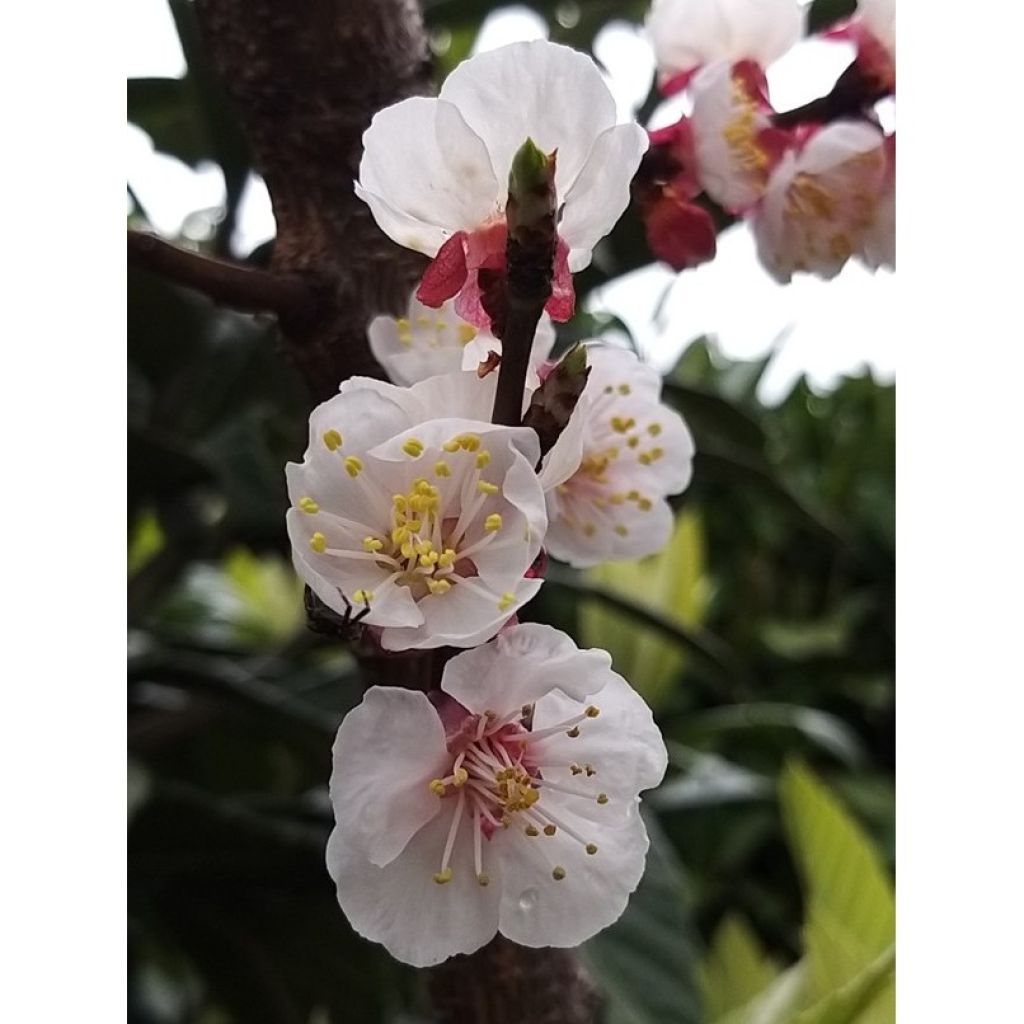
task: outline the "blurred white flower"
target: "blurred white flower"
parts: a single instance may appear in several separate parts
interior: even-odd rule
[[[327,863],[341,906],[354,929],[406,963],[425,967],[480,948],[498,932],[525,947],[575,946],[618,919],[642,876],[648,841],[639,806],[639,793],[660,783],[668,761],[664,744],[646,703],[610,667],[610,657],[601,650],[579,650],[568,636],[545,625],[515,625],[487,645],[459,654],[446,665],[437,700],[407,689],[372,687],[341,725],[335,745],[330,791],[336,822],[327,847]]]
[[[586,351],[591,371],[585,389],[567,427],[546,458],[540,477],[547,497],[549,527],[544,546],[551,555],[580,568],[610,560],[638,558],[655,553],[669,541],[674,519],[666,497],[683,491],[691,480],[694,449],[692,437],[680,415],[660,401],[661,379],[656,370],[643,364],[629,351],[591,344]]]
[[[653,45],[663,92],[670,93],[683,88],[702,65],[722,59],[732,62],[752,60],[764,68],[780,57],[795,44],[803,33],[804,15],[796,0],[654,0],[647,18],[647,29]]]
[[[560,215],[553,291],[546,307],[552,318],[561,322],[572,316],[574,301],[571,273],[588,265],[594,245],[611,229],[629,203],[629,184],[647,147],[647,135],[637,123],[617,125],[615,101],[591,58],[569,48],[542,40],[514,44],[477,55],[459,65],[446,79],[437,98],[413,97],[378,112],[364,136],[364,151],[355,192],[367,202],[378,224],[396,242],[434,258],[418,297],[434,308],[455,295],[457,315],[479,327],[490,326],[478,276],[481,271],[503,271],[505,263],[507,182],[513,156],[529,138],[545,153],[557,152],[554,183]]]
[[[435,310],[424,305],[412,294],[406,317],[398,319],[384,315],[376,317],[367,329],[371,352],[395,384],[410,385],[436,375],[462,370],[476,370],[482,364],[487,364],[491,353],[502,354],[502,342],[486,330],[475,327],[458,317],[450,300]],[[543,313],[539,322],[531,356],[527,387],[536,387],[539,382],[535,371],[547,358],[555,341],[555,332],[549,314]]]
[[[811,272],[826,279],[836,276],[851,256],[863,254],[868,265],[879,266],[894,256],[892,240],[893,222],[891,146],[879,128],[865,122],[837,121],[814,133],[801,149],[788,152],[771,175],[763,200],[750,218],[761,261],[777,281],[787,284],[795,271]]]
[[[535,469],[539,456],[538,440],[532,429],[495,426],[488,422],[494,387],[467,373],[454,373],[408,389],[359,377],[346,381],[338,395],[317,407],[310,417],[310,443],[302,463],[286,467],[290,502],[287,523],[297,573],[328,606],[342,614],[349,600],[357,610],[369,610],[362,622],[379,630],[381,646],[389,650],[476,645],[492,636],[537,591],[542,581],[523,577],[539,553],[546,527],[545,501]]]

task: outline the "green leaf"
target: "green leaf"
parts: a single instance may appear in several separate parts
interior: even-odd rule
[[[196,104],[191,84],[186,79],[164,78],[135,78],[127,81],[128,119],[141,128],[150,136],[157,150],[174,156],[192,166],[212,156],[210,141]]]
[[[816,1004],[795,1016],[793,1024],[891,1024],[895,1020],[894,1007],[895,947],[891,944],[884,952],[850,981],[830,992]]]
[[[639,562],[607,562],[589,571],[588,579],[661,614],[681,626],[698,625],[703,618],[707,601],[708,585],[704,572],[704,544],[700,520],[693,512],[679,515],[671,541],[659,554]],[[676,645],[652,629],[640,628],[613,609],[588,601],[583,604],[580,613],[582,645],[603,647],[612,655],[614,666],[654,708],[669,698],[688,656]]]
[[[672,741],[667,741],[670,764],[683,769],[685,774],[677,776],[663,783],[648,798],[650,805],[660,810],[676,810],[708,806],[740,801],[758,801],[768,799],[774,790],[768,778],[713,754],[701,752]]]
[[[667,1020],[677,1024],[695,1024],[702,1019],[697,978],[698,942],[690,920],[683,870],[672,847],[653,816],[645,815],[650,841],[645,875],[620,920],[582,946],[584,956],[608,1000],[605,1024],[661,1024]]]
[[[811,909],[807,934],[808,942],[820,941],[834,952],[842,941],[850,945],[850,962],[863,969],[892,944],[896,931],[896,909],[892,883],[879,855],[860,826],[807,768],[798,764],[787,765],[778,784],[783,826],[794,850]]]
[[[753,931],[743,918],[731,915],[725,919],[715,933],[707,959],[702,967],[701,981],[708,1018],[713,1020],[747,1003],[767,988],[782,971],[781,966],[766,954]]]

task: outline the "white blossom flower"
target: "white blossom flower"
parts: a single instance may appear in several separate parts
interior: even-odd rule
[[[371,352],[395,384],[410,385],[436,375],[463,370],[476,370],[482,364],[487,365],[491,352],[501,356],[502,342],[486,330],[477,328],[458,317],[450,300],[436,310],[426,306],[417,299],[414,292],[410,299],[407,316],[397,319],[384,315],[376,317],[367,329]],[[547,358],[555,342],[555,332],[549,314],[543,313],[539,322],[531,355],[527,386],[536,387],[539,382],[536,370]]]
[[[763,194],[771,171],[781,158],[790,140],[790,132],[773,127],[765,73],[752,61],[732,62],[721,60],[705,66],[692,81],[693,110],[690,118],[698,176],[706,194],[732,213],[741,213],[757,202]]]
[[[880,87],[891,91],[895,89],[896,70],[895,0],[859,0],[854,14],[849,20],[826,33],[826,38],[846,40],[853,42],[857,49],[856,61],[861,70]]]
[[[670,93],[688,84],[689,79],[702,65],[721,59],[733,62],[750,59],[765,68],[785,53],[797,42],[803,31],[804,15],[796,0],[654,0],[647,18],[647,29],[653,45],[663,92]]]
[[[542,581],[523,578],[539,552],[546,527],[544,498],[535,469],[540,446],[533,430],[497,426],[487,422],[494,389],[468,373],[454,373],[407,389],[359,377],[345,382],[339,394],[316,408],[310,418],[310,442],[302,464],[289,464],[286,470],[290,502],[287,523],[297,573],[330,608],[344,614],[347,600],[358,610],[370,609],[361,621],[380,630],[380,643],[386,650],[474,645],[489,639],[536,592]]]
[[[341,725],[335,744],[330,791],[336,822],[327,847],[327,864],[342,908],[356,932],[384,945],[397,960],[426,967],[481,947],[498,932],[522,946],[575,946],[618,919],[642,876],[649,841],[639,810],[639,792],[659,784],[666,767],[666,749],[646,703],[610,667],[610,657],[601,650],[579,650],[568,636],[544,625],[512,626],[487,645],[457,655],[445,667],[440,693],[431,698],[411,690],[373,686]]]
[[[548,454],[540,476],[547,496],[549,528],[544,544],[550,555],[581,568],[609,560],[639,558],[656,552],[668,542],[674,521],[666,496],[682,492],[690,482],[695,444],[681,416],[660,401],[661,378],[653,368],[644,365],[629,351],[591,344],[587,350],[591,371],[586,387],[565,431]]]
[[[751,218],[760,260],[780,283],[788,283],[796,271],[811,272],[825,278],[835,277],[850,257],[863,252],[885,210],[885,200],[889,176],[886,141],[880,129],[867,123],[837,121],[816,132],[799,151],[790,151],[783,158],[769,180],[764,197]]]
[[[419,298],[434,307],[457,294],[456,313],[476,326],[489,327],[490,319],[482,303],[480,271],[503,271],[507,233],[505,215],[509,172],[514,154],[530,138],[545,153],[557,152],[554,183],[560,215],[553,292],[546,309],[559,322],[571,317],[574,304],[571,273],[588,265],[594,245],[611,229],[629,203],[629,184],[647,147],[647,135],[637,123],[616,125],[616,103],[592,59],[571,49],[544,40],[513,44],[477,55],[459,65],[446,79],[437,98],[412,97],[378,112],[365,135],[356,193],[367,202],[379,226],[397,243],[435,258],[422,283]]]

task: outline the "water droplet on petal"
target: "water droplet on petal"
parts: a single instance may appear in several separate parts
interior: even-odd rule
[[[534,888],[528,888],[521,893],[518,900],[519,907],[522,911],[527,912],[533,909],[536,904],[538,897],[538,890]]]

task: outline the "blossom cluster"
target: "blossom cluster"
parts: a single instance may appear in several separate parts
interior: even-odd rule
[[[649,18],[665,88],[692,91],[693,115],[651,138],[637,123],[617,124],[615,103],[592,59],[546,41],[515,44],[471,58],[449,75],[436,98],[409,98],[377,113],[366,132],[356,192],[391,239],[431,258],[401,317],[380,315],[367,325],[367,342],[390,381],[353,377],[311,414],[305,458],[287,467],[287,525],[296,571],[320,602],[358,627],[375,660],[439,668],[425,692],[423,674],[410,670],[409,688],[372,685],[338,730],[329,790],[336,819],[326,858],[342,909],[355,929],[410,964],[425,966],[478,949],[497,934],[531,947],[577,945],[618,918],[642,875],[648,842],[639,808],[641,792],[659,784],[666,767],[666,748],[646,704],[599,650],[581,650],[558,629],[519,621],[518,612],[542,589],[549,556],[578,568],[657,553],[673,532],[672,498],[687,489],[693,468],[694,442],[681,416],[662,400],[660,376],[630,351],[591,340],[556,364],[554,324],[574,315],[574,279],[634,196],[639,196],[653,248],[680,266],[700,262],[715,245],[699,193],[752,223],[765,264],[783,281],[797,268],[831,275],[853,254],[874,265],[891,261],[893,142],[866,119],[782,128],[769,104],[763,66],[791,45],[802,28],[795,0],[657,0]],[[514,190],[526,152],[543,163],[550,291],[533,337],[514,337],[495,310],[509,297],[522,196]],[[890,74],[891,35],[863,12],[840,31],[857,42],[868,75]],[[657,186],[634,182],[642,162],[658,169]],[[543,431],[529,415],[539,406],[549,418]],[[501,373],[523,365],[511,391]]]
[[[852,19],[826,32],[826,38],[853,41],[857,57],[827,98],[796,111],[777,113],[770,100],[765,68],[788,51],[803,33],[803,12],[795,0],[654,0],[647,24],[659,68],[659,82],[664,94],[687,91],[692,110],[677,123],[652,133],[642,198],[648,239],[654,253],[679,270],[699,265],[715,256],[716,224],[705,197],[727,214],[745,220],[753,231],[761,263],[781,283],[789,282],[796,271],[834,277],[852,256],[872,269],[894,266],[895,135],[884,133],[870,107],[895,92],[894,0],[861,0]]]

